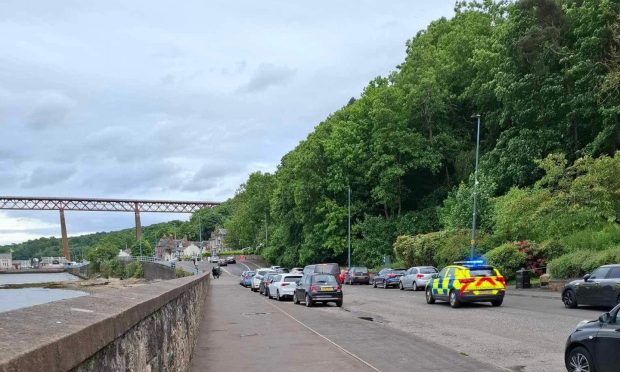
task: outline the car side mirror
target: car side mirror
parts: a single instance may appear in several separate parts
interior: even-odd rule
[[[435,279],[439,278],[439,275],[438,274],[434,274],[433,273],[432,278]]]
[[[587,274],[583,276],[583,279],[586,283],[590,277],[590,274]]]
[[[607,313],[604,313],[598,318],[599,322],[604,323],[608,323],[610,319],[610,313],[606,312]]]

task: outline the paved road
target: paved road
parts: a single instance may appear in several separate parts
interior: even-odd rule
[[[605,309],[590,308],[566,309],[558,299],[529,297],[521,291],[519,296],[510,295],[510,288],[502,307],[496,308],[486,304],[472,305],[457,309],[450,308],[448,304],[439,302],[434,305],[426,304],[423,292],[401,291],[397,289],[374,289],[369,286],[355,286],[344,287],[345,300],[343,308],[323,307],[309,309],[286,302],[269,301],[274,305],[317,330],[344,347],[373,361],[373,353],[379,349],[381,355],[391,363],[400,358],[410,363],[411,355],[418,355],[424,359],[438,354],[439,346],[444,347],[461,356],[467,355],[469,359],[489,362],[498,367],[514,371],[564,371],[563,356],[565,341],[578,322],[584,319],[596,319]],[[349,342],[352,330],[351,321],[366,328],[367,332],[360,331],[355,342]],[[401,350],[384,342],[384,338],[399,339],[401,344],[408,342],[408,348]],[[238,264],[224,268],[232,275],[237,275],[246,268]],[[391,370],[378,361],[381,370]],[[359,324],[360,318],[373,319]],[[258,296],[248,290],[246,296]],[[254,268],[252,263],[246,263],[250,268]],[[379,333],[379,329],[386,330],[386,333]]]
[[[223,267],[225,274],[219,279],[213,281],[199,340],[195,351],[192,369],[196,371],[209,367],[209,370],[252,371],[274,370],[281,371],[311,370],[338,371],[496,371],[506,370],[493,364],[476,359],[458,350],[402,330],[392,328],[385,323],[359,319],[357,313],[332,306],[325,306],[309,309],[292,303],[269,300],[238,285],[238,273],[246,269],[240,264]]]

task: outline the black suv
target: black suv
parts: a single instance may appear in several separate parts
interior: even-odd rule
[[[338,281],[334,275],[325,273],[316,273],[312,274],[305,274],[298,283],[293,295],[293,302],[298,305],[302,300],[308,308],[319,302],[324,303],[331,302],[335,302],[336,306],[341,307],[343,303],[343,296],[341,284]]]
[[[611,311],[600,316],[598,320],[584,321],[578,324],[575,331],[570,335],[567,341],[565,351],[565,363],[567,370],[571,372],[584,371],[611,372],[618,371],[620,364],[620,325],[620,320],[618,313],[620,309],[620,304]]]
[[[605,265],[598,268],[590,274],[585,275],[582,279],[573,281],[565,285],[562,294],[562,300],[566,307],[571,308],[575,308],[579,305],[584,305],[612,307],[620,303],[620,264],[615,264],[611,265]]]

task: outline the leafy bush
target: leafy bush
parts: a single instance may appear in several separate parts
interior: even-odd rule
[[[562,239],[562,243],[566,246],[568,251],[583,250],[603,250],[620,244],[620,226],[617,224],[610,224],[599,230],[588,229],[577,231],[569,235]]]
[[[567,252],[566,247],[559,241],[554,239],[550,239],[543,242],[537,246],[536,254],[546,258],[547,261],[557,258],[561,256]]]
[[[550,272],[553,278],[573,278],[580,277],[587,273],[591,272],[598,267],[605,264],[620,263],[620,245],[600,251],[580,250],[569,253],[551,261],[549,265]]]
[[[500,271],[502,275],[508,279],[514,278],[517,270],[526,266],[527,256],[528,256],[525,252],[521,250],[519,246],[513,243],[506,243],[489,251],[484,256],[488,264],[496,267]]]
[[[121,278],[125,278],[125,270],[123,264],[119,262],[116,258],[112,258],[114,259],[107,260],[101,263],[100,268],[101,275],[107,278],[112,277]]]
[[[143,267],[141,263],[137,261],[132,261],[125,266],[125,277],[129,278],[132,277],[136,278],[140,278],[144,276],[144,272]]]
[[[393,246],[397,259],[402,261],[411,266],[416,265],[432,265],[438,267],[442,267],[451,264],[456,261],[462,260],[468,258],[470,253],[470,231],[466,230],[459,230],[457,231],[444,231],[415,235],[416,236],[405,235],[399,236]],[[487,242],[487,238],[484,234],[478,237],[478,244],[476,248],[476,254],[488,251]]]
[[[95,273],[101,270],[101,264],[105,261],[113,259],[118,255],[120,249],[116,246],[111,243],[106,242],[102,242],[95,248],[88,252],[87,258],[90,262],[91,268]]]

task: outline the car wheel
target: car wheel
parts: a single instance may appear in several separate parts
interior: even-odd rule
[[[592,358],[586,349],[582,347],[576,347],[571,350],[567,358],[566,365],[570,372],[594,372],[595,370]]]
[[[404,288],[403,285],[401,281],[399,281],[399,288],[401,291],[405,289]]]
[[[449,295],[449,301],[450,305],[452,308],[456,308],[460,307],[461,304],[457,297],[456,292],[457,291],[452,290]]]
[[[426,289],[426,300],[427,304],[433,304],[435,303],[435,299],[432,293],[432,289],[430,287]]]
[[[343,302],[341,299],[340,301],[336,301],[336,306],[338,307],[342,307],[343,303]]]
[[[578,305],[576,298],[575,292],[571,289],[567,289],[562,296],[562,300],[566,308],[576,308]]]
[[[377,288],[377,284],[375,280],[373,280],[373,288]]]
[[[387,289],[387,287],[388,287],[386,282],[384,279],[382,286],[383,289]]]
[[[503,297],[502,299],[498,299],[498,300],[491,301],[492,306],[497,307],[501,306],[503,302]]]
[[[267,287],[264,292],[264,295],[268,297],[269,298],[271,297],[269,291],[269,290]]]
[[[282,301],[282,298],[280,297],[279,290],[277,290],[276,295],[276,300],[278,301]]]
[[[294,304],[298,304],[300,303],[297,297],[296,291],[295,293],[294,291],[293,298],[293,302]]]
[[[308,307],[312,307],[313,305],[313,301],[311,300],[309,295],[307,294],[306,293],[305,300],[305,306]]]
[[[416,281],[414,281],[412,286],[412,290],[414,291],[418,291],[419,289]]]

